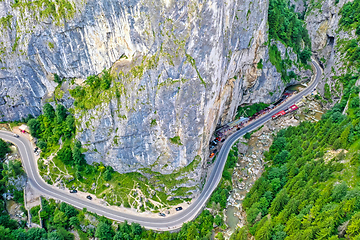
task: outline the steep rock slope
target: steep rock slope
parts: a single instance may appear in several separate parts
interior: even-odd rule
[[[78,120],[78,138],[88,150],[87,155],[88,162],[101,161],[114,167],[117,171],[126,172],[145,167],[165,173],[186,165],[199,155],[204,159],[207,155],[207,144],[218,123],[225,123],[232,119],[238,105],[243,103],[270,102],[276,99],[284,88],[280,76],[268,60],[266,42],[268,1],[220,1],[216,0],[208,1],[117,1],[113,0],[91,1],[72,1],[62,0],[52,4],[37,5],[23,1],[13,5],[10,0],[0,1],[0,16],[2,20],[0,76],[0,120],[16,120],[30,113],[37,115],[44,100],[53,93],[57,84],[53,80],[53,73],[66,78],[76,78],[73,85],[70,80],[64,84],[63,89],[73,88],[89,75],[98,74],[105,68],[112,67],[112,72],[121,91],[114,98],[111,91],[104,93],[107,98],[93,104],[93,107],[83,109],[75,107]],[[67,93],[61,98],[64,104],[71,108],[73,102]],[[262,70],[256,67],[261,58],[264,63]],[[192,177],[197,181],[201,174],[197,174]]]
[[[355,31],[349,32],[343,31],[339,26],[339,22],[341,18],[341,8],[350,0],[344,0],[336,1],[338,0],[324,1],[320,0],[309,4],[305,17],[309,34],[312,41],[312,49],[316,54],[317,59],[322,63],[323,71],[323,77],[319,84],[318,88],[327,101],[325,103],[327,107],[330,107],[340,100],[342,93],[342,84],[335,77],[346,73],[347,69],[345,66],[346,58],[342,53],[341,49],[344,45],[343,40],[347,41],[356,38]]]

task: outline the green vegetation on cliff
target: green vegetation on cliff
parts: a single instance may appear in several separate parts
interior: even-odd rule
[[[128,208],[132,207],[141,211],[159,211],[159,209],[178,204],[188,200],[185,197],[191,194],[195,187],[178,187],[182,184],[186,183],[190,180],[186,175],[197,167],[202,160],[198,155],[191,163],[184,167],[178,169],[171,174],[161,174],[157,172],[153,172],[148,169],[141,169],[141,173],[137,172],[123,173],[116,172],[111,166],[106,166],[102,163],[87,164],[85,160],[84,150],[79,141],[75,141],[74,137],[76,129],[74,122],[74,117],[59,103],[55,109],[48,103],[44,105],[43,114],[35,118],[31,116],[24,120],[28,124],[32,136],[37,138],[37,146],[42,150],[40,159],[38,163],[39,171],[41,175],[47,183],[53,184],[60,179],[67,188],[73,188],[94,194],[98,197],[106,200],[111,205],[123,206]],[[92,88],[98,88],[105,89],[109,88],[110,80],[107,82],[110,77],[104,73],[101,78],[96,76],[87,79],[87,84]],[[177,136],[173,138],[174,143],[181,145],[180,138]],[[144,173],[151,173],[150,177],[145,177]],[[170,195],[173,199],[167,199]]]
[[[269,33],[270,44],[269,49],[269,53],[270,61],[281,75],[284,82],[289,82],[291,79],[297,77],[293,71],[288,72],[287,70],[294,64],[305,67],[311,56],[311,42],[307,31],[304,25],[305,24],[294,11],[294,7],[289,7],[289,0],[270,0],[268,13]],[[297,54],[298,62],[294,63],[286,56],[285,60],[280,57],[280,52],[275,44],[271,41],[280,41],[285,47],[289,47]]]
[[[36,118],[29,119],[27,123],[29,127],[32,136],[37,138],[38,140],[37,144],[42,151],[42,156],[47,156],[51,154],[54,150],[58,149],[58,145],[60,138],[66,145],[70,144],[70,139],[74,136],[75,130],[74,118],[71,114],[67,112],[66,108],[60,104],[57,105],[56,110],[48,103],[46,103],[43,108],[43,114]]]
[[[349,33],[355,29],[355,38],[349,40],[348,38],[339,38],[336,42],[337,53],[341,53],[341,60],[344,64],[344,68],[338,69],[342,72],[344,71],[345,73],[339,76],[334,76],[335,84],[328,82],[325,85],[325,92],[324,96],[327,100],[332,101],[332,96],[337,96],[341,93],[341,89],[344,88],[346,93],[350,87],[355,84],[355,83],[360,76],[360,49],[359,45],[360,37],[360,24],[358,20],[360,17],[360,0],[354,0],[354,1],[346,3],[343,7],[340,12],[341,18],[339,22],[339,27],[338,32],[343,31],[348,31]],[[332,73],[336,74],[334,67]],[[353,84],[348,84],[351,82]]]
[[[342,16],[339,23],[343,30],[348,30],[355,29],[357,35],[360,35],[360,1],[358,0],[354,0],[354,1],[346,3],[343,7],[341,11]]]
[[[255,103],[251,105],[247,106],[239,106],[237,110],[237,114],[235,118],[246,117],[250,117],[256,113],[264,109],[270,105],[261,102],[259,103]]]
[[[91,109],[103,102],[109,101],[112,97],[119,97],[122,92],[122,87],[115,85],[113,91],[114,89],[115,95],[113,96],[111,90],[109,93],[110,86],[113,81],[113,77],[108,70],[103,70],[100,75],[92,75],[88,77],[85,81],[85,87],[77,86],[73,89],[68,91],[75,100],[74,106],[80,109]]]
[[[360,37],[360,21],[359,23],[360,15],[360,0],[354,0],[353,2],[349,2],[344,5],[341,11],[342,16],[339,23],[341,30],[348,31],[355,29],[355,31],[357,38],[353,39],[349,41],[343,40],[339,43],[342,44],[341,51],[345,56],[345,60],[348,64],[349,69],[353,66],[359,73],[360,61],[360,49],[359,45]]]
[[[40,17],[40,19],[45,19],[51,17],[54,19],[56,24],[60,24],[60,20],[65,19],[70,19],[74,17],[76,10],[74,5],[70,1],[66,0],[54,0],[56,1],[48,0],[38,0],[34,1],[20,0],[15,0],[11,7],[19,9],[21,13],[25,13],[25,10],[30,11],[37,17]]]

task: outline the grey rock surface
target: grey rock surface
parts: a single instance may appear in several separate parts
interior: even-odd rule
[[[144,167],[165,173],[187,165],[198,155],[204,160],[208,155],[208,142],[217,125],[231,121],[239,104],[250,104],[258,102],[270,103],[278,98],[285,87],[274,67],[270,64],[267,54],[267,23],[268,1],[233,0],[229,1],[210,0],[205,2],[185,0],[181,1],[115,0],[84,1],[70,0],[76,14],[66,19],[52,16],[44,18],[39,13],[39,9],[32,10],[25,7],[11,7],[11,0],[0,1],[0,17],[11,16],[8,27],[2,30],[3,51],[0,55],[0,121],[17,120],[30,114],[38,115],[45,100],[51,98],[57,84],[53,80],[53,73],[66,78],[76,78],[76,83],[81,85],[86,76],[100,73],[103,69],[112,67],[113,74],[121,72],[127,73],[142,64],[142,59],[159,58],[156,66],[143,65],[142,74],[132,78],[118,78],[126,91],[120,98],[102,102],[89,111],[77,111],[76,115],[79,125],[77,137],[88,150],[86,157],[88,163],[101,161],[120,172],[134,171]],[[73,103],[66,92],[62,100],[67,107],[71,107]],[[200,166],[192,174],[195,183],[199,181],[201,174]],[[180,136],[181,145],[171,143],[170,138]],[[261,58],[265,64],[262,70],[256,67]],[[67,82],[68,89],[75,87]],[[150,125],[155,118],[157,125]]]
[[[309,4],[305,19],[312,44],[312,49],[315,54],[315,56],[322,65],[323,71],[323,76],[317,88],[323,97],[325,94],[325,87],[328,88],[328,92],[330,93],[331,97],[330,101],[326,101],[326,107],[329,108],[340,100],[342,92],[339,82],[332,77],[339,76],[347,72],[344,66],[344,58],[339,49],[340,45],[339,40],[350,40],[356,38],[355,31],[349,32],[340,31],[339,26],[339,22],[341,18],[340,11],[344,4],[351,1],[349,0],[341,0],[335,5],[335,0],[323,1],[318,2],[315,7]]]

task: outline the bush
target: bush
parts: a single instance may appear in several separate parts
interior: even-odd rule
[[[182,145],[181,141],[179,136],[174,136],[176,137],[170,138],[170,142],[174,144],[181,145]]]
[[[245,139],[249,140],[251,137],[251,133],[249,132],[247,132],[244,136]]]
[[[55,72],[54,77],[54,81],[59,84],[61,84],[62,80]],[[50,45],[50,42],[49,43]]]
[[[235,118],[246,117],[250,117],[256,113],[264,109],[270,105],[261,102],[260,103],[256,103],[249,106],[239,106],[237,110],[237,114]]]

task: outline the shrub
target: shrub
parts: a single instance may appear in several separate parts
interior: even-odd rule
[[[170,138],[171,143],[179,145],[182,145],[181,141],[179,136],[174,136],[176,137]]]

